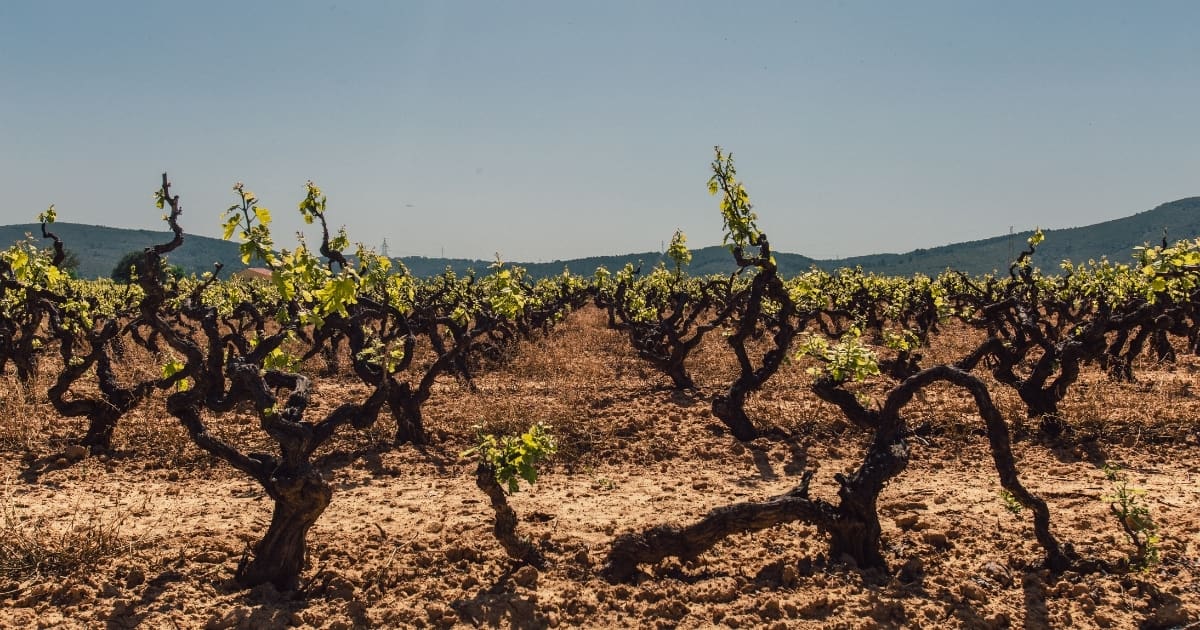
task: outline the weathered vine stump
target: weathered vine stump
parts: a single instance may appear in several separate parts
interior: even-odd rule
[[[834,475],[840,486],[839,491],[840,502],[837,508],[837,517],[829,527],[830,535],[830,555],[835,558],[845,554],[852,558],[860,568],[888,568],[882,552],[882,531],[877,508],[878,498],[889,480],[900,474],[908,466],[909,450],[900,432],[878,435],[867,454],[864,463],[849,476]]]
[[[759,437],[759,433],[744,410],[745,400],[745,393],[731,392],[730,396],[718,395],[713,398],[712,405],[712,413],[727,426],[736,439],[742,442],[749,442]]]
[[[239,565],[236,577],[238,584],[247,588],[270,582],[280,591],[296,590],[305,561],[307,533],[329,504],[332,497],[332,488],[315,469],[310,469],[292,478],[274,477],[268,490],[276,501],[271,523],[264,537],[253,549],[254,558]]]
[[[825,502],[808,498],[808,485],[813,473],[811,470],[805,472],[800,485],[787,494],[761,502],[746,502],[715,508],[698,522],[682,527],[663,525],[638,533],[623,534],[614,541],[600,575],[610,582],[631,582],[638,574],[638,565],[656,563],[668,557],[695,558],[729,536],[738,533],[753,532],[796,521],[805,521],[824,529],[834,518],[833,509]]]
[[[101,412],[91,418],[85,436],[79,441],[80,445],[89,449],[93,453],[99,453],[111,450],[112,438],[117,424],[122,414],[116,407],[110,407],[113,412]]]
[[[408,383],[402,383],[397,387],[392,388],[388,394],[387,404],[391,410],[396,422],[396,431],[394,437],[394,445],[409,443],[416,445],[428,444],[428,437],[424,427],[421,406],[423,401],[418,392],[414,391]]]
[[[688,373],[681,358],[679,361],[672,360],[665,365],[662,369],[672,381],[673,389],[679,391],[692,390],[696,389],[695,382]]]

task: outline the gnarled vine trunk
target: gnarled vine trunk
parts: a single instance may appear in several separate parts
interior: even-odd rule
[[[271,481],[270,494],[276,500],[271,522],[266,534],[253,548],[253,558],[239,566],[236,576],[237,582],[246,588],[269,582],[282,591],[294,590],[298,585],[305,560],[307,533],[329,504],[332,497],[332,488],[314,468],[308,468],[292,477],[274,477]]]
[[[518,522],[517,514],[508,503],[506,494],[496,478],[496,469],[482,461],[478,465],[475,475],[477,485],[489,498],[491,506],[496,514],[493,530],[494,535],[509,557],[514,560],[540,568],[544,567],[544,558],[539,549],[530,540],[521,538],[515,533]]]
[[[644,532],[624,535],[615,540],[602,574],[611,581],[626,581],[636,576],[638,564],[657,562],[669,556],[692,558],[732,534],[761,530],[775,525],[800,520],[809,522],[830,535],[830,556],[848,555],[862,568],[887,568],[882,549],[882,531],[877,510],[878,498],[888,482],[906,469],[910,454],[905,438],[908,431],[901,412],[918,391],[936,382],[947,382],[970,392],[986,428],[993,461],[1002,487],[1018,502],[1033,513],[1034,534],[1044,550],[1046,567],[1056,571],[1066,570],[1076,560],[1068,547],[1061,545],[1050,530],[1050,515],[1046,503],[1023,487],[1019,479],[1006,423],[992,400],[983,381],[961,369],[945,365],[923,369],[892,388],[880,409],[867,409],[840,382],[820,378],[812,387],[819,398],[838,407],[854,425],[875,434],[861,466],[849,475],[835,474],[840,501],[836,506],[808,496],[809,470],[800,486],[788,494],[765,502],[740,503],[712,510],[701,521],[684,527],[658,526]]]
[[[849,476],[837,475],[836,480],[840,483],[839,495],[840,499],[835,520],[830,526],[830,553],[835,558],[843,554],[848,555],[862,568],[886,568],[886,563],[881,550],[882,530],[877,511],[878,498],[888,481],[900,474],[906,468],[909,458],[909,449],[898,426],[877,434],[861,466]]]
[[[735,382],[727,395],[715,395],[712,402],[712,413],[728,427],[736,439],[746,443],[759,437],[759,433],[745,411],[745,403],[750,388],[741,387]]]

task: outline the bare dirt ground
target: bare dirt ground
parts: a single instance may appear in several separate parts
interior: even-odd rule
[[[526,345],[510,363],[480,376],[475,392],[449,378],[439,385],[426,415],[434,443],[422,449],[388,445],[389,423],[336,441],[326,470],[335,488],[333,501],[309,534],[310,557],[301,594],[282,594],[269,586],[239,591],[230,579],[247,547],[263,535],[272,504],[255,483],[200,453],[159,405],[148,405],[122,421],[112,456],[60,461],[67,439],[81,434],[81,425],[60,420],[35,393],[26,397],[9,376],[0,381],[0,506],[0,627],[272,628],[277,627],[731,627],[812,628],[1195,627],[1200,617],[1200,401],[1193,392],[1200,360],[1185,356],[1176,366],[1141,366],[1138,383],[1115,384],[1090,370],[1064,404],[1065,416],[1078,429],[1075,442],[1057,446],[1026,439],[1015,446],[1023,482],[1050,505],[1053,531],[1081,555],[1117,561],[1134,551],[1103,498],[1114,490],[1103,466],[1119,466],[1150,511],[1162,535],[1160,563],[1144,572],[1052,575],[1042,568],[1028,515],[1007,510],[978,419],[965,395],[933,388],[908,410],[912,423],[929,422],[931,430],[914,444],[912,464],[884,491],[880,505],[889,572],[861,571],[841,558],[829,558],[826,538],[810,526],[790,525],[730,538],[691,561],[665,560],[632,584],[609,584],[598,575],[614,537],[660,524],[692,523],[714,507],[777,496],[795,487],[805,469],[815,469],[812,494],[834,500],[834,473],[855,469],[864,450],[860,436],[806,391],[803,365],[787,366],[751,404],[751,416],[794,435],[737,443],[710,414],[708,402],[732,373],[718,336],[708,342],[693,364],[700,392],[672,393],[665,378],[643,365],[595,310],[585,308],[544,340]],[[540,542],[547,557],[546,571],[513,567],[491,534],[493,513],[473,481],[474,462],[459,455],[471,445],[477,426],[492,432],[518,432],[537,420],[551,425],[561,447],[536,483],[509,498],[520,517],[518,532]],[[316,401],[331,409],[347,384],[318,377]],[[1023,410],[999,385],[993,394],[1019,433]],[[248,416],[222,429],[231,440],[252,441],[257,427]],[[20,559],[32,557],[41,564],[21,570]]]

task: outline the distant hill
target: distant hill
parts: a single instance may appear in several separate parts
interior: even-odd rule
[[[123,255],[132,251],[139,251],[149,246],[169,242],[172,237],[168,231],[135,230],[61,222],[51,225],[51,230],[62,239],[67,250],[75,253],[79,260],[78,275],[83,278],[109,277],[114,267]],[[237,243],[201,236],[185,235],[184,245],[168,255],[168,263],[182,267],[187,274],[197,274],[212,270],[214,262],[221,261],[226,265],[222,275],[245,268],[239,257]],[[36,236],[40,247],[49,247],[52,242],[40,238],[40,224],[23,224],[19,225],[0,226],[0,244],[6,247],[30,234]]]
[[[540,263],[513,263],[526,268],[534,277],[544,277],[560,274],[565,268],[576,274],[591,275],[600,265],[614,271],[628,263],[640,264],[647,271],[660,262],[670,266],[675,264],[659,251],[618,255],[589,257]],[[432,258],[423,257],[400,257],[401,261],[417,276],[430,276],[441,272],[448,266],[458,274],[470,268],[483,273],[494,261],[480,260]],[[692,251],[693,259],[687,270],[689,274],[702,275],[714,273],[728,273],[735,268],[730,252],[723,246],[710,246]],[[797,270],[807,270],[812,265],[820,262],[804,256],[793,254],[777,254],[780,265]]]
[[[1131,216],[1088,226],[1063,229],[1045,229],[1046,240],[1038,249],[1034,263],[1052,273],[1064,258],[1079,262],[1105,257],[1116,262],[1130,262],[1133,247],[1147,243],[1160,243],[1165,229],[1169,241],[1200,236],[1200,196],[1170,202]],[[891,275],[936,274],[950,267],[972,274],[1006,271],[1013,255],[1024,249],[1028,237],[1034,232],[1030,230],[981,240],[958,243],[898,254],[888,253],[837,259],[818,260],[798,254],[776,253],[777,261],[784,275],[794,275],[815,266],[831,271],[838,268],[861,266],[865,271]],[[649,269],[660,261],[671,264],[660,252],[644,252],[617,256],[593,257],[546,263],[524,263],[531,273],[539,277],[559,273],[566,267],[575,273],[590,274],[601,264],[611,270],[621,268],[625,263],[642,261],[644,268]],[[725,247],[712,246],[693,250],[693,260],[688,270],[693,274],[728,273],[734,269],[732,258]],[[404,257],[403,262],[419,275],[433,275],[448,266],[460,272],[470,267],[485,270],[490,261],[412,257]]]
[[[1130,216],[1086,226],[1063,229],[1043,229],[1046,239],[1038,249],[1034,261],[1036,265],[1050,272],[1064,259],[1080,262],[1105,257],[1114,262],[1130,262],[1134,246],[1160,243],[1165,233],[1169,242],[1200,237],[1200,197],[1191,197],[1163,204],[1153,209]],[[823,268],[860,265],[867,270],[888,274],[907,275],[918,272],[933,274],[952,268],[975,274],[1006,270],[1010,261],[1010,241],[1012,250],[1018,252],[1023,249],[1032,230],[1014,234],[1011,238],[1007,235],[925,249],[919,249],[903,254],[885,254],[855,257],[832,261],[818,261]]]
[[[1104,257],[1117,262],[1129,262],[1133,246],[1160,243],[1165,229],[1169,241],[1200,236],[1200,196],[1174,201],[1128,217],[1082,227],[1044,230],[1046,237],[1035,258],[1035,264],[1052,272],[1063,259],[1082,261]],[[1007,270],[1011,252],[1020,252],[1032,231],[900,253],[888,253],[821,261],[797,254],[777,253],[776,258],[785,276],[800,273],[815,265],[825,269],[860,266],[867,271],[893,275],[936,274],[949,267],[973,274]],[[122,254],[168,240],[168,233],[56,222],[54,229],[80,260],[80,277],[107,277]],[[237,254],[237,244],[212,238],[188,235],[183,246],[170,255],[170,263],[182,266],[188,274],[211,270],[213,261],[224,261],[228,273],[244,268]],[[639,263],[647,270],[661,261],[671,264],[660,251],[583,258],[542,263],[519,263],[537,277],[555,275],[567,268],[577,274],[590,275],[601,264],[613,271],[628,262]],[[399,258],[418,276],[431,276],[449,267],[460,273],[472,268],[483,273],[492,262],[487,260],[450,259],[411,256]],[[728,273],[734,269],[732,258],[724,247],[712,246],[694,250],[690,274]],[[0,226],[0,243],[9,244],[24,237],[25,233],[41,234],[36,224]]]

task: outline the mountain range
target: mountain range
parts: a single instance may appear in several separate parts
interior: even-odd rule
[[[1134,246],[1159,243],[1165,237],[1170,241],[1200,237],[1200,196],[1173,201],[1127,217],[1081,227],[1043,230],[1046,238],[1036,253],[1034,264],[1052,272],[1062,260],[1083,261],[1104,257],[1117,262],[1129,261]],[[915,250],[905,253],[886,253],[838,259],[814,259],[798,254],[776,252],[776,260],[785,276],[803,272],[814,266],[826,269],[861,266],[865,271],[891,275],[936,274],[949,267],[974,274],[1005,270],[1015,252],[1022,250],[1031,230],[986,239]],[[69,223],[55,223],[52,228],[78,260],[77,276],[86,278],[108,277],[119,259],[126,253],[169,240],[166,231],[135,230]],[[245,267],[238,258],[238,244],[208,237],[187,235],[183,246],[170,254],[169,261],[189,274],[212,270],[213,261],[222,261],[228,274]],[[561,273],[565,269],[588,276],[601,264],[611,270],[622,267],[626,262],[641,263],[646,270],[660,262],[670,263],[661,252],[645,252],[620,255],[590,257],[539,263],[514,263],[525,267],[537,278]],[[398,258],[418,276],[436,275],[448,267],[461,274],[468,269],[485,270],[492,261],[411,256]],[[728,273],[734,266],[732,258],[725,247],[711,246],[693,250],[693,260],[687,271],[693,274]],[[38,224],[0,225],[0,243],[11,244],[31,234],[41,235]]]

